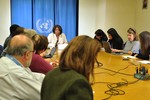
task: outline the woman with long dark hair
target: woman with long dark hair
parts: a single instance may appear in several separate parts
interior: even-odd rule
[[[98,40],[103,47],[102,41],[107,41],[108,39],[106,35],[103,30],[99,29],[97,30],[96,30],[95,34],[94,39]]]
[[[116,49],[122,50],[123,48],[123,41],[119,34],[117,32],[114,28],[110,28],[107,32],[108,33],[109,41],[109,42],[111,46],[111,48]]]

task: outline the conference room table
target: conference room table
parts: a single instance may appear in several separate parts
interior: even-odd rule
[[[149,64],[146,64],[136,63],[141,60],[137,59],[134,59],[124,60],[122,56],[124,55],[119,55],[108,53],[104,52],[106,51],[101,50],[98,54],[97,57],[97,61],[100,63],[99,67],[97,63],[95,63],[94,70],[94,78],[95,76],[94,82],[91,79],[91,82],[89,82],[94,84],[90,85],[92,86],[94,96],[94,100],[108,100],[106,99],[113,100],[150,100],[150,94],[149,96],[150,90],[150,80],[141,80],[133,77],[136,72],[136,68],[138,68],[141,66],[145,66],[148,70],[150,66]],[[57,50],[53,58],[51,59],[59,59],[60,53],[61,55],[62,50]]]
[[[100,52],[97,57],[98,62],[103,63],[101,64],[103,65],[98,67],[96,63],[95,65],[94,72],[95,79],[95,83],[92,85],[94,96],[94,100],[107,100],[105,99],[114,100],[150,100],[150,94],[149,96],[150,90],[150,80],[141,80],[133,77],[136,72],[136,68],[143,66],[148,69],[149,69],[150,65],[148,64],[143,64],[139,63],[140,59],[130,59],[124,60],[123,57],[125,55],[119,55],[103,52],[105,51],[100,51]]]

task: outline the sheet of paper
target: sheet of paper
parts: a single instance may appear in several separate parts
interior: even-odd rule
[[[139,61],[140,63],[145,64],[150,64],[150,61],[146,60],[142,60],[144,61]]]
[[[135,59],[137,57],[128,55],[124,55],[121,57],[126,58]]]

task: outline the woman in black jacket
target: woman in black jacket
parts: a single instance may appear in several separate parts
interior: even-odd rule
[[[139,36],[141,47],[141,52],[142,53],[138,54],[133,53],[132,55],[136,56],[136,57],[141,59],[148,60],[149,59],[150,51],[150,32],[146,31],[144,31],[140,33]]]
[[[95,36],[94,39],[98,40],[101,44],[103,47],[102,41],[107,41],[108,39],[106,35],[103,30],[99,29],[95,32]]]
[[[107,32],[108,33],[109,41],[109,42],[111,46],[111,48],[116,49],[122,50],[123,48],[123,40],[122,39],[114,28],[110,28]]]

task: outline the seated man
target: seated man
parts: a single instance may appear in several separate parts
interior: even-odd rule
[[[35,73],[31,72],[31,71],[29,68],[32,58],[33,50],[33,43],[31,39],[24,35],[17,35],[13,37],[8,44],[6,50],[6,56],[2,57],[0,60],[0,87],[1,85],[0,92],[0,100],[17,100],[15,99],[24,100],[40,100],[40,91],[42,82],[45,75],[43,74]]]

